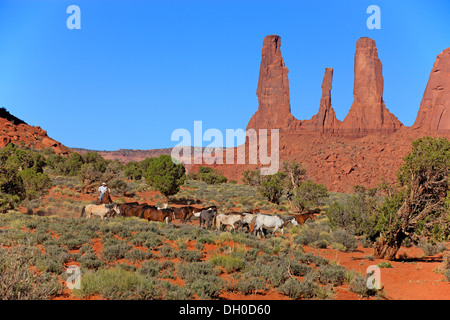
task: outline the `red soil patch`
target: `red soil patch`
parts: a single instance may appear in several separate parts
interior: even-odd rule
[[[389,261],[393,268],[381,268],[381,282],[386,298],[396,300],[450,300],[450,282],[447,281],[444,275],[438,272],[439,268],[442,264],[442,254],[430,257],[422,257],[423,253],[421,249],[413,247],[411,248],[402,248],[399,252],[399,256],[406,254],[407,258],[403,260]],[[378,259],[369,260],[373,253],[373,249],[358,247],[356,251],[347,253],[332,249],[317,249],[305,246],[305,251],[321,256],[331,261],[335,261],[347,269],[356,271],[365,274],[367,269],[370,265],[377,265],[388,260]],[[338,289],[337,292],[336,300],[347,299],[359,299],[359,297],[345,290]]]

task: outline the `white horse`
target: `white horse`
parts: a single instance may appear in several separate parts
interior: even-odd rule
[[[272,237],[279,228],[284,236],[283,228],[290,223],[291,223],[295,226],[299,225],[294,217],[290,218],[285,221],[278,216],[277,215],[273,215],[257,214],[253,219],[250,225],[250,234],[254,231],[258,234],[258,230],[264,236],[263,228],[273,228]]]
[[[104,204],[98,205],[94,204],[90,204],[82,208],[81,217],[83,217],[86,213],[86,219],[90,219],[92,215],[96,215],[101,217],[101,219],[105,219],[108,215],[120,215],[120,209],[118,204]]]
[[[220,214],[216,216],[216,230],[220,230],[223,224],[226,228],[226,226],[231,226],[232,230],[236,232],[236,226],[239,221],[243,218],[243,215],[239,214],[230,214],[226,215],[224,214]]]

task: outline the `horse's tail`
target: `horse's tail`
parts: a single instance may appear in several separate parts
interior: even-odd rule
[[[255,228],[256,218],[257,217],[253,217],[250,224],[249,225],[249,233],[252,234]]]
[[[81,219],[85,214],[85,210],[86,206],[83,206],[80,216]]]

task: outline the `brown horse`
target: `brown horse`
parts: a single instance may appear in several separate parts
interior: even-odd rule
[[[128,215],[128,211],[139,204],[138,202],[129,202],[127,203],[119,204],[119,207],[121,212],[121,216],[131,216],[129,215]]]
[[[100,201],[100,197],[97,198],[96,203],[97,205],[104,204],[109,204],[113,203],[110,193],[109,187],[104,195],[103,193],[102,199]]]
[[[155,206],[149,206],[148,204],[144,203],[136,205],[135,205],[131,207],[125,212],[125,216],[130,217],[140,217],[142,218],[143,211],[148,208],[157,209]]]
[[[305,223],[307,219],[315,220],[315,215],[314,217],[315,211],[301,214],[294,214],[293,216],[299,225],[301,225]]]
[[[164,209],[159,209],[155,207],[151,206],[146,206],[142,212],[140,217],[149,221],[158,221],[162,222],[165,221],[167,225],[169,223],[173,220],[174,215],[174,211],[171,209],[166,208]]]
[[[172,209],[174,213],[174,219],[180,219],[185,224],[190,214],[192,217],[193,211],[193,207],[189,206],[185,206],[183,207],[178,207],[172,208]]]

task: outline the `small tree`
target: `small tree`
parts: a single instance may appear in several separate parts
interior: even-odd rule
[[[398,179],[399,187],[392,195],[387,197],[379,209],[378,228],[380,235],[374,247],[374,257],[390,260],[394,259],[404,239],[414,237],[419,230],[423,237],[436,227],[446,225],[448,231],[448,213],[445,209],[445,200],[449,189],[448,178],[450,171],[450,142],[444,138],[423,137],[413,142],[411,151],[404,159],[404,163],[398,172]]]
[[[148,184],[155,188],[168,199],[168,197],[177,193],[180,191],[180,187],[184,182],[186,178],[185,172],[185,168],[183,164],[176,164],[169,155],[162,155],[150,162],[147,172],[146,176],[146,180]]]
[[[263,176],[260,184],[259,191],[263,197],[267,197],[270,202],[277,204],[279,204],[281,198],[283,194],[285,183],[286,173],[282,172],[277,172],[276,174],[265,176]]]
[[[259,170],[245,170],[242,174],[242,180],[244,183],[245,184],[252,186],[256,186],[260,185],[262,178]]]
[[[294,194],[292,203],[295,207],[301,211],[305,210],[310,210],[316,208],[321,202],[324,198],[328,197],[328,193],[327,189],[324,185],[315,183],[311,181],[305,181],[298,187],[294,189]]]

